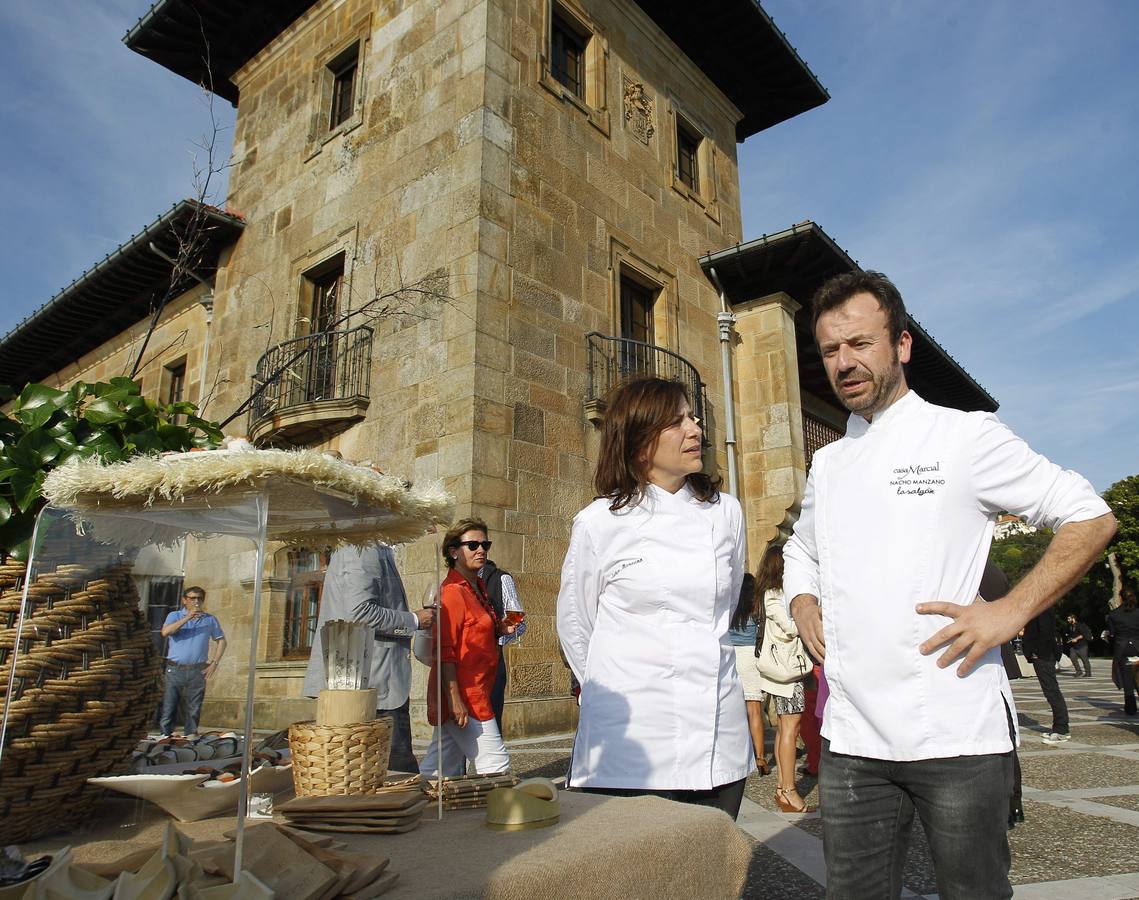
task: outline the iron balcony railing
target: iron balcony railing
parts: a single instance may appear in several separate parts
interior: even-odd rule
[[[259,358],[253,381],[254,395],[249,420],[254,424],[294,407],[311,402],[368,398],[371,363],[372,329],[364,325],[350,330],[320,332],[287,341],[270,349]]]
[[[602,401],[611,389],[624,380],[640,376],[654,376],[684,384],[696,416],[703,420],[705,416],[706,400],[705,387],[696,368],[685,358],[670,350],[635,340],[604,335],[598,332],[586,333],[589,401]]]

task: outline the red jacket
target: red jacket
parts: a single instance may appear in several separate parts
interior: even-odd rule
[[[494,718],[490,698],[495,679],[498,660],[497,623],[482,580],[478,579],[478,594],[458,571],[451,570],[441,587],[439,612],[435,627],[440,628],[441,662],[455,664],[460,693],[471,717],[482,722]],[[427,699],[429,724],[436,725],[452,717],[446,688],[443,692],[444,715],[440,718],[436,706],[436,685],[439,675],[437,662],[430,670]]]

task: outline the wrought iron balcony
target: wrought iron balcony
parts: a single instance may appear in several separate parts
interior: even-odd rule
[[[341,430],[363,417],[368,405],[371,364],[372,330],[365,325],[344,331],[319,332],[284,342],[270,349],[259,358],[253,381],[254,394],[250,408],[249,435],[257,443],[298,444],[320,439]]]
[[[604,335],[598,332],[590,332],[585,335],[587,344],[588,388],[587,405],[591,419],[600,419],[604,398],[611,389],[622,381],[640,376],[653,376],[684,384],[696,417],[704,419],[706,403],[705,387],[695,366],[679,354],[664,348],[635,340]]]

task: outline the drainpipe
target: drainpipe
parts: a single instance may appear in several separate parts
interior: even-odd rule
[[[728,460],[729,492],[738,498],[738,473],[736,451],[734,396],[732,389],[731,345],[736,317],[728,311],[725,292],[714,268],[710,268],[709,273],[719,293],[721,309],[717,316],[721,349],[723,392],[726,414],[726,436],[725,441]]]

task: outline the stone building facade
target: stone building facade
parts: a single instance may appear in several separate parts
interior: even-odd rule
[[[808,464],[803,409],[811,407],[841,430],[833,401],[805,400],[800,380],[802,287],[717,282],[711,262],[743,239],[736,142],[825,101],[828,96],[754,0],[727,0],[694,22],[684,3],[613,0],[306,0],[252,4],[240,21],[214,10],[191,28],[183,15],[194,0],[163,0],[126,36],[128,45],[188,79],[209,74],[215,91],[238,105],[225,214],[228,240],[208,258],[213,308],[203,307],[201,285],[183,293],[164,311],[150,345],[161,350],[140,374],[146,394],[167,399],[171,372],[183,371],[186,399],[210,401],[205,415],[220,420],[241,409],[224,430],[266,444],[319,446],[420,482],[441,480],[458,500],[458,513],[482,516],[490,525],[496,563],[514,573],[531,625],[522,646],[509,647],[508,736],[571,729],[576,709],[558,651],[553,619],[560,569],[574,513],[589,502],[603,392],[623,371],[662,371],[689,380],[707,421],[707,469],[732,477],[747,511],[752,561],[793,515]],[[319,596],[323,547],[272,555],[257,660],[256,725],[275,728],[312,714],[301,694],[306,630]],[[210,606],[228,628],[231,649],[208,693],[204,721],[230,725],[240,717],[247,669],[253,557],[245,548],[209,542],[187,553],[186,578],[210,590]],[[59,383],[118,375],[149,324],[145,303],[131,295],[138,315],[117,333],[27,379]],[[437,541],[425,539],[398,552],[413,605],[435,575]],[[46,309],[0,343],[15,348],[46,320]],[[728,425],[738,410],[738,474],[729,471]],[[213,43],[209,73],[191,49],[204,33]],[[721,380],[723,337],[735,372],[727,397]],[[109,276],[93,269],[83,283]]]
[[[678,353],[704,375],[714,435],[724,396],[717,379],[719,297],[696,263],[699,254],[740,241],[741,227],[735,129],[743,114],[716,84],[677,48],[645,9],[632,2],[447,3],[346,0],[314,4],[230,78],[240,93],[228,205],[247,225],[218,281],[216,321],[227,342],[218,373],[231,387],[218,398],[222,408],[235,406],[248,382],[248,361],[275,343],[304,333],[311,274],[333,265],[343,273],[340,314],[365,306],[379,292],[429,276],[442,277],[449,300],[419,304],[411,315],[375,321],[369,405],[357,422],[324,443],[353,459],[367,458],[416,480],[441,479],[459,500],[459,511],[484,517],[492,530],[497,564],[514,573],[529,614],[530,630],[522,646],[510,649],[510,732],[534,733],[568,727],[572,717],[568,671],[559,661],[553,615],[560,568],[573,514],[590,500],[596,430],[582,407],[588,393],[587,332],[622,336],[622,292],[638,295],[625,303],[628,335]],[[356,53],[357,91],[342,123],[329,126],[334,74]],[[403,572],[414,595],[433,568],[434,543],[426,541],[403,551]],[[266,692],[297,687],[287,664],[266,658]],[[566,41],[577,41],[575,73],[553,56]],[[678,153],[694,156],[693,175],[679,176]],[[724,466],[723,449],[710,459],[712,469]],[[351,324],[370,322],[366,309]]]

